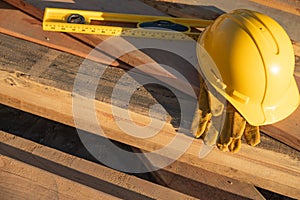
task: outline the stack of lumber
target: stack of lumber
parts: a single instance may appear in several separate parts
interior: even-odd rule
[[[193,140],[187,151],[172,164],[153,173],[157,183],[153,183],[131,175],[111,169],[102,165],[56,149],[54,144],[33,141],[8,128],[0,130],[0,196],[15,199],[24,197],[52,199],[61,198],[79,199],[94,198],[158,199],[177,198],[187,199],[192,198],[215,199],[221,195],[226,199],[238,198],[264,199],[254,186],[293,198],[300,198],[300,129],[299,125],[300,107],[293,115],[279,123],[263,127],[262,130],[265,134],[260,145],[256,148],[244,145],[238,154],[223,153],[214,148],[207,157],[199,158],[199,150],[204,147],[202,140]],[[88,134],[97,134],[98,123],[90,119],[83,124],[75,124],[73,111],[74,83],[82,63],[91,50],[108,37],[91,35],[52,33],[42,31],[41,24],[44,8],[48,6],[151,15],[171,15],[181,17],[191,17],[214,18],[223,12],[219,9],[212,9],[205,6],[190,6],[183,1],[174,2],[156,1],[142,1],[158,9],[151,7],[138,1],[102,1],[100,5],[96,0],[70,2],[66,1],[53,2],[32,0],[5,0],[0,2],[1,13],[0,34],[1,49],[0,66],[0,103],[8,109],[12,109],[7,116],[17,112],[23,115],[33,114],[35,118],[44,118],[58,123],[62,126],[74,127],[84,130]],[[99,82],[93,103],[96,115],[106,136],[110,139],[128,145],[137,151],[150,152],[163,148],[176,136],[180,135],[182,141],[191,140],[192,136],[181,134],[177,132],[180,115],[180,109],[177,100],[169,89],[155,85],[147,85],[138,89],[131,98],[129,109],[132,120],[142,126],[149,125],[149,109],[153,104],[160,103],[168,112],[166,119],[158,112],[153,114],[157,120],[166,122],[155,136],[144,139],[125,134],[116,122],[112,107],[124,112],[125,108],[111,105],[111,94],[118,80],[130,69],[138,65],[150,62],[164,63],[176,69],[182,68],[186,63],[173,55],[157,50],[144,50],[129,53],[120,57],[107,67],[107,61],[96,57],[90,57],[90,62],[106,70]],[[163,68],[156,71],[151,70],[140,73],[145,77],[154,75],[162,81],[167,79],[174,80],[172,74],[164,73]],[[297,63],[294,75],[300,87],[299,64],[299,38],[293,36]],[[186,68],[184,74],[190,81],[197,94],[197,76]],[[91,72],[84,72],[82,83],[95,78]],[[127,93],[129,81],[122,78],[121,89]],[[193,102],[189,96],[182,91],[180,98]],[[117,121],[127,123],[128,119],[118,115]],[[177,152],[176,148],[170,146],[169,152]],[[14,123],[20,123],[18,117],[14,117]],[[268,8],[268,12],[273,13],[275,8]],[[107,55],[105,49],[101,49],[101,54]],[[85,105],[80,105],[79,109],[85,109]],[[146,166],[147,160],[141,157]],[[30,128],[28,134],[34,134]],[[200,12],[202,16],[194,15]],[[163,155],[168,160],[168,155]],[[41,132],[44,126],[40,126]]]

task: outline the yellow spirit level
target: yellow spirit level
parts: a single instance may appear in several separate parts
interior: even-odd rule
[[[213,22],[212,20],[207,20],[184,18],[179,18],[159,16],[138,15],[90,11],[53,8],[46,8],[45,10],[43,22],[43,30],[50,31],[69,32],[91,34],[97,34],[111,36],[128,36],[150,38],[180,40],[187,38],[186,35],[196,40],[200,34],[199,28],[204,28]]]

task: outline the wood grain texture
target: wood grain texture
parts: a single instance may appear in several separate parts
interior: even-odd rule
[[[151,177],[149,173],[136,175],[138,176],[159,184],[166,187],[197,198],[204,197],[207,199],[217,199],[220,197],[227,199],[261,199],[253,185],[245,183],[225,177],[194,167],[187,165],[178,165],[172,164],[167,170],[163,169],[151,172]],[[98,163],[86,150],[84,146],[81,142],[76,129],[45,119],[15,109],[0,105],[0,130],[37,143],[43,146],[47,146],[65,153],[87,160]],[[149,163],[149,161],[145,162],[142,160],[135,165]],[[183,176],[182,171],[184,171],[188,175]],[[153,175],[156,177],[160,177],[156,179],[153,179]],[[176,173],[177,169],[182,172]],[[169,172],[170,168],[174,172]],[[136,153],[141,153],[140,151]]]
[[[213,173],[204,169],[192,166],[187,163],[176,161],[168,166],[162,169],[152,172],[153,175],[156,181],[161,184],[173,189],[196,197],[199,196],[204,196],[210,199],[217,199],[221,197],[225,199],[265,199],[257,190],[254,186],[248,183],[242,182],[228,177]],[[147,165],[151,165],[149,160],[145,157],[141,155],[140,157],[143,162]],[[133,148],[133,151],[138,153],[142,152],[146,153],[142,150]],[[232,196],[234,194],[237,196]]]
[[[22,0],[3,0],[7,3],[19,9],[23,12],[35,18],[41,22],[35,22],[39,24],[43,21],[43,12],[44,8],[50,5],[57,5],[58,8],[60,4],[56,2],[36,1],[31,1],[28,3]],[[75,38],[79,41],[93,49],[103,41],[110,37],[99,35],[89,35],[73,33],[66,33],[64,34],[73,37],[71,38]],[[112,2],[105,2],[107,3],[101,2],[101,5],[96,1],[89,1],[89,5],[86,1],[84,2],[80,2],[76,4],[71,5],[71,7],[67,5],[63,4],[62,8],[63,7],[71,9],[71,8],[76,9],[84,9],[84,7],[90,5],[95,9],[99,8],[98,11],[104,8],[112,5]],[[136,52],[130,56],[125,55],[119,59],[126,63],[131,63],[131,65],[143,64],[146,60],[150,61],[148,57],[142,53]],[[141,6],[134,8],[132,6],[129,12],[133,10],[140,12],[146,8]],[[126,10],[123,5],[123,7],[116,7],[120,12],[121,9]],[[33,35],[32,38],[35,39],[35,35]],[[128,68],[128,66],[124,66],[122,67]],[[130,8],[128,4],[126,7]],[[155,12],[153,9],[151,13]],[[139,1],[135,1],[136,4]],[[116,48],[112,46],[111,48]],[[119,49],[115,49],[116,51]],[[45,33],[44,31],[41,32]],[[51,33],[54,34],[56,33]]]
[[[195,74],[195,70],[188,70],[188,67],[182,68],[188,63],[177,56],[168,56],[163,52],[158,52],[150,54],[148,50],[143,50],[143,47],[135,46],[128,43],[122,46],[121,44],[116,44],[112,45],[107,42],[107,45],[102,45],[111,37],[100,35],[91,35],[71,33],[62,34],[62,36],[67,35],[71,37],[72,39],[75,38],[83,44],[85,44],[89,47],[86,53],[83,47],[83,52],[78,55],[84,57],[88,55],[89,59],[114,66],[129,70],[137,66],[146,65],[144,64],[152,63],[152,67],[139,69],[142,73],[146,73],[165,83],[167,77],[168,81],[168,84],[183,92],[187,92],[186,87],[190,87],[190,84],[185,80],[180,79],[161,67],[158,63],[159,62],[163,64],[172,61],[172,67],[183,74],[186,78],[188,80],[194,84],[192,86],[194,91],[187,94],[194,95],[194,92],[198,93],[198,89],[197,85],[198,81],[196,77],[188,74]],[[73,53],[78,53],[77,51],[81,51],[80,47],[76,47],[64,48],[64,46],[55,45],[42,41],[46,38],[40,37],[44,34],[49,34],[46,32],[41,30],[39,25],[36,30],[28,29],[28,26],[19,26],[17,30],[14,26],[12,31],[10,25],[8,22],[1,30],[4,33],[24,39],[57,48],[60,50]],[[12,5],[26,13],[29,13],[37,19],[41,21],[43,19],[41,10],[23,1],[17,0],[5,0],[5,2]],[[19,13],[12,13],[12,11],[7,11],[10,16],[16,14],[22,20],[18,22],[22,23],[25,14]],[[137,8],[128,9],[132,12],[136,11],[140,12],[144,9],[140,4],[139,9]],[[43,9],[47,5],[47,2],[38,5]],[[82,8],[83,4],[78,4],[76,8]],[[108,4],[101,4],[102,8],[105,8],[105,5],[112,5],[107,3]],[[31,20],[38,24],[42,23],[32,19]],[[37,4],[41,1],[31,1],[35,4]],[[21,32],[29,33],[27,35],[19,34]],[[59,45],[61,42],[61,38],[57,38]],[[51,33],[53,37],[58,33]],[[157,45],[160,41],[154,41]],[[56,36],[51,38],[55,40]],[[191,57],[196,56],[195,53]],[[90,52],[93,48],[93,53]],[[155,14],[155,11],[151,12]],[[68,47],[70,44],[66,44]]]
[[[293,46],[295,55],[295,68],[294,75],[298,77],[299,79],[300,75],[300,42],[292,41],[293,42]]]
[[[1,154],[0,159],[1,164],[0,169],[0,188],[1,196],[5,195],[5,199],[22,199],[26,198],[43,199],[166,199],[171,198],[194,199],[195,198],[167,188],[138,178],[103,166],[59,151],[13,135],[0,130],[0,150]]]
[[[65,34],[56,32],[46,32],[42,30],[42,22],[18,10],[13,7],[2,1],[1,0],[0,5],[1,12],[0,15],[1,19],[0,26],[0,32],[9,35],[23,39],[55,49],[70,53],[74,55],[79,56],[84,58],[90,53],[92,49],[91,47],[80,42],[75,39],[70,37]],[[115,61],[112,63],[108,63],[103,59],[99,57],[91,57],[92,60],[103,63],[108,64],[115,65],[113,66],[119,65],[117,61]],[[14,19],[14,23],[11,23],[11,19]]]
[[[296,185],[300,180],[299,161],[289,159],[284,155],[278,154],[260,149],[256,149],[244,146],[239,154],[234,155],[223,153],[216,149],[211,152],[205,159],[199,159],[198,155],[199,149],[203,144],[199,140],[193,142],[189,149],[179,160],[180,161],[206,169],[211,172],[225,175],[235,179],[248,182],[267,189],[292,197],[298,198],[300,188]],[[2,72],[2,80],[0,84],[1,87],[0,98],[1,103],[44,117],[69,125],[74,126],[71,93],[63,91],[44,85],[38,85],[32,82],[23,80],[11,74],[6,74]],[[154,137],[146,140],[138,139],[127,135],[120,130],[116,124],[111,112],[110,113],[111,106],[98,102],[94,102],[96,107],[96,112],[106,136],[111,139],[116,140],[135,147],[151,151],[164,148],[172,138],[176,135],[176,131],[168,125]],[[87,122],[76,127],[87,131],[97,133],[97,128],[98,124],[92,124]],[[132,118],[139,119],[138,123],[144,126],[148,124],[148,119],[143,116],[132,113]],[[16,83],[12,85],[7,83],[10,78]],[[171,147],[168,151],[177,151],[177,147]],[[119,121],[127,122],[127,119],[118,118]],[[180,141],[190,140],[183,136]],[[18,98],[22,95],[22,101]],[[2,91],[6,91],[4,95]],[[166,157],[169,155],[162,155]]]
[[[252,177],[252,179],[246,176],[247,177],[244,177],[243,172],[247,174],[247,172],[243,168],[242,166],[242,170],[238,170],[238,175],[235,175],[231,174],[235,170],[233,170],[231,171],[229,167],[229,173],[228,171],[227,174],[230,174],[229,177],[235,176],[239,178],[239,174],[240,176],[242,173],[242,180],[248,180],[253,181],[254,178]],[[297,191],[298,188],[295,189],[295,187],[291,189],[291,188],[284,186],[286,187],[282,187],[289,193],[292,193],[289,195],[293,195],[297,194],[298,190]],[[27,105],[26,107],[26,102],[24,105],[24,102],[20,103],[21,105],[16,106],[18,107],[25,108],[29,110],[31,110],[33,105]],[[263,176],[263,178],[257,178],[260,180],[265,180],[263,181],[262,181],[261,185],[265,185],[269,181],[266,181],[268,174],[267,176]],[[211,171],[219,170],[219,174],[220,172],[222,174],[224,169],[222,169],[219,165],[215,165],[218,166],[215,168],[218,168]],[[44,109],[40,108],[40,111],[34,111],[37,112],[41,112],[39,113],[47,112],[47,109]],[[13,84],[14,86],[14,82],[10,82],[10,81],[15,79],[14,78],[10,79],[7,79],[9,84]],[[275,187],[280,187],[277,185],[278,186],[274,186],[274,184],[268,184],[271,186],[267,186],[270,188]],[[250,177],[252,176],[254,176],[253,170],[249,173],[251,174]],[[283,180],[283,185],[287,184],[286,183],[286,180]],[[258,176],[264,175],[262,173],[258,173]],[[14,104],[13,102],[9,102],[10,105]],[[50,111],[50,118],[54,116],[55,115],[52,116]],[[238,165],[235,165],[235,167],[234,169],[238,168],[240,167],[236,167]],[[194,164],[198,166],[200,164],[197,162],[194,163],[198,163],[198,164]],[[62,114],[61,117],[61,121],[63,117],[63,115]],[[213,164],[209,167],[213,168]],[[253,182],[256,182],[257,184],[258,180],[257,180]],[[15,101],[19,101],[16,99],[15,97]],[[251,165],[251,162],[247,163]],[[280,167],[282,163],[280,163],[279,165]],[[228,163],[225,165],[229,165],[229,163]],[[272,159],[270,162],[272,162],[273,163]],[[225,168],[225,170],[228,169],[228,168]],[[63,87],[67,87],[69,86],[65,86]],[[252,160],[253,162],[253,158],[251,158]],[[185,160],[190,160],[188,159],[187,159]],[[279,188],[275,189],[278,190],[278,189]],[[280,190],[283,191],[283,189]]]
[[[230,12],[237,9],[248,9],[260,12],[265,14],[271,17],[277,21],[287,32],[291,39],[298,41],[300,41],[300,36],[299,34],[300,26],[299,22],[300,16],[288,11],[287,7],[297,9],[296,13],[299,13],[299,2],[296,0],[271,0],[263,1],[256,0],[260,2],[259,3],[249,0],[226,0],[228,1],[218,0],[213,1],[207,0],[195,0],[191,1],[183,0],[159,0],[155,1],[147,0],[140,0],[146,2],[151,2],[157,8],[163,6],[163,7],[168,3],[170,9],[176,9],[180,11],[178,13],[192,14],[196,13],[196,15],[204,9],[221,14],[225,12]],[[261,5],[265,3],[263,2],[268,2],[264,4],[270,4],[270,2],[277,2],[271,6],[265,5]],[[194,11],[191,13],[186,13],[185,11],[189,12],[189,7]],[[283,8],[277,9],[280,7],[279,4],[284,4]]]
[[[209,20],[213,20],[217,18],[220,14],[225,13],[220,10],[219,11],[215,10],[208,9],[207,7],[203,6],[200,4],[196,6],[189,5],[187,1],[185,2],[164,1],[162,0],[158,1],[148,0],[139,0],[142,2],[153,7],[154,8],[161,11],[162,12],[174,17],[195,18],[205,19]]]
[[[299,1],[289,0],[285,1],[279,0],[250,0],[252,1],[260,4],[263,5],[280,10],[281,11],[287,12],[292,14],[300,16],[300,5]]]
[[[47,70],[38,77],[30,76],[30,67],[36,63],[34,60],[23,61],[22,48],[20,48],[19,53],[9,54],[8,50],[2,51],[6,55],[1,59],[0,103],[56,121],[75,127],[74,120],[72,103],[74,79],[80,65],[75,62],[82,63],[78,58],[62,53]],[[282,194],[296,198],[299,197],[299,193],[300,189],[297,183],[300,181],[299,160],[290,157],[284,154],[258,148],[253,148],[244,144],[239,154],[227,154],[215,149],[204,159],[199,159],[199,151],[203,144],[200,140],[194,140],[191,136],[180,134],[179,136],[182,143],[193,140],[189,149],[177,160],[189,165],[245,182]],[[165,125],[155,136],[145,139],[136,138],[125,133],[120,129],[116,123],[116,116],[113,116],[111,111],[112,105],[103,101],[109,102],[105,98],[110,95],[108,88],[104,89],[103,86],[114,85],[108,81],[118,80],[118,74],[125,73],[116,68],[110,68],[108,74],[101,81],[98,87],[102,87],[95,100],[90,100],[94,103],[96,110],[96,114],[107,137],[147,151],[151,151],[163,148],[167,144],[178,134],[172,123],[173,118],[159,119],[160,113],[154,119],[160,121],[166,121]],[[14,49],[13,44],[27,47],[24,53],[28,55],[34,55],[30,58],[39,60],[43,56],[39,56],[47,53],[48,49],[33,44],[33,49],[29,48],[29,43],[8,37],[2,37],[2,43],[8,44],[1,47]],[[144,126],[148,125],[150,118],[146,115],[147,111],[141,109],[150,107],[145,105],[151,101],[145,96],[136,97],[135,102],[144,103],[141,107],[138,104],[129,110],[131,117],[135,123]],[[161,95],[159,99],[161,103],[166,102],[171,108],[168,110],[177,110],[172,96],[161,98],[167,92],[158,88],[157,93]],[[78,124],[78,128],[97,134],[97,129],[98,125],[87,119],[84,124]],[[117,116],[118,121],[126,123],[131,127],[130,120],[121,116]],[[178,152],[178,146],[169,147],[170,152]],[[78,109],[87,109],[84,103],[79,105]],[[94,78],[87,73],[85,81]],[[128,111],[123,108],[117,108],[120,113]],[[129,82],[123,82],[125,92]],[[26,43],[28,45],[18,45],[18,42]],[[150,94],[147,90],[145,94]],[[138,111],[139,107],[142,111]],[[162,154],[166,157],[170,156]],[[151,90],[155,91],[154,87]]]
[[[59,176],[50,174],[45,171],[36,168],[24,163],[15,160],[5,156],[1,156],[0,158],[5,164],[5,166],[0,168],[0,188],[1,198],[6,199],[40,199],[81,199],[85,198],[92,199],[119,199],[111,195],[107,194],[93,189],[77,183],[73,181],[70,181]]]
[[[281,140],[285,143],[299,150],[300,150],[300,144],[299,146],[300,136],[300,130],[299,126],[295,126],[298,121],[297,115],[293,115],[288,118],[284,120],[290,123],[293,122],[291,126],[285,127],[285,123],[281,122],[277,124],[272,128],[266,127],[262,127],[262,131],[274,138]],[[155,54],[151,57],[140,51],[136,51],[125,55],[120,58],[123,61],[130,64],[132,66],[137,66],[146,63],[152,63],[158,60],[171,60],[165,58],[164,54]],[[8,2],[27,12],[32,12],[37,18],[41,19],[41,15],[39,9],[33,7],[29,4],[21,3],[23,1],[17,0],[5,0]],[[81,41],[89,45],[94,46],[98,44],[106,38],[102,36],[95,36],[76,34],[72,36],[74,36]],[[151,74],[164,82],[166,76],[169,80],[174,76],[169,73],[165,73],[166,71],[158,67],[157,70],[148,70],[144,72]],[[195,76],[191,76],[192,72],[186,71],[184,73],[192,83],[194,91],[198,94],[197,81],[195,80]],[[187,82],[178,80],[172,83],[177,83],[177,85],[172,85],[176,88],[184,92],[186,92],[185,90],[180,88],[186,88]],[[173,64],[173,66],[177,65],[178,66],[177,70],[181,68],[181,72],[183,72],[182,67],[185,63],[180,64],[180,61],[174,59]],[[283,135],[292,135],[289,137],[282,137],[282,134],[277,132],[284,130],[285,134]],[[117,48],[111,50],[111,46],[109,52],[117,52],[121,50]],[[296,77],[298,84],[300,78]],[[102,49],[105,53],[108,49]],[[122,66],[124,67],[128,69],[128,66]],[[297,113],[300,111],[296,111]],[[192,14],[193,13],[187,13]]]

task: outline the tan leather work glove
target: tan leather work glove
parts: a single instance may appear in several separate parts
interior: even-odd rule
[[[260,136],[259,127],[257,126],[253,126],[248,123],[230,103],[227,104],[225,119],[224,126],[217,142],[217,146],[220,150],[224,151],[237,152],[240,150],[241,146],[241,141],[243,135],[246,142],[246,143],[252,146],[256,146],[260,141]]]
[[[216,144],[218,148],[223,151],[238,152],[241,147],[242,135],[245,139],[248,145],[255,146],[260,142],[260,136],[259,127],[250,125],[246,121],[232,105],[228,101],[225,110],[224,107],[224,103],[222,103],[216,95],[216,92],[212,93],[207,90],[203,81],[201,81],[199,95],[198,99],[199,107],[195,112],[194,119],[191,128],[193,135],[197,138],[202,138],[205,144],[212,146]],[[224,115],[221,114],[225,111]]]

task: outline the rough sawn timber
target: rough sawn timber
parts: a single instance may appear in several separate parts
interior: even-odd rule
[[[195,0],[191,1],[185,0],[160,0],[156,1],[148,0],[140,0],[158,9],[161,8],[167,10],[166,7],[170,6],[171,14],[181,13],[185,13],[188,15],[201,15],[202,10],[209,10],[206,12],[214,12],[220,14],[226,12],[230,12],[237,9],[248,9],[260,12],[265,14],[271,17],[277,21],[286,30],[292,40],[300,41],[300,37],[299,32],[300,26],[299,22],[300,18],[299,13],[299,9],[300,5],[298,0],[239,0],[226,0],[228,1],[218,0],[213,1],[207,0]],[[174,7],[180,12],[177,12],[174,8]]]
[[[188,165],[173,165],[169,167],[175,171],[169,172],[163,169],[143,174],[135,174],[138,176],[155,183],[194,197],[202,199],[217,199],[221,196],[225,199],[234,199],[238,200],[253,199],[264,199],[254,186],[243,182],[219,175]],[[99,164],[100,163],[90,155],[80,140],[80,138],[75,128],[65,125],[9,107],[0,104],[0,130],[7,133],[13,134],[14,136],[21,137],[39,144],[38,146],[46,146],[60,151],[73,156]],[[56,175],[61,175],[61,170],[57,169],[53,173],[52,177],[56,177]],[[136,165],[146,165],[143,159],[140,161],[136,162]],[[177,169],[181,171],[181,169],[185,171],[186,176],[182,176],[182,173],[176,173]],[[116,176],[112,174],[112,178],[122,180],[122,176]],[[14,155],[18,155],[21,153],[9,151]],[[21,181],[17,184],[22,185],[22,182],[28,183],[21,179]],[[36,174],[35,179],[39,179],[39,174]],[[86,186],[93,187],[93,185],[89,185],[87,180]],[[85,163],[85,167],[88,168],[88,163]],[[43,165],[48,166],[47,170],[52,165]],[[52,180],[51,175],[47,179]],[[76,190],[76,185],[73,186],[74,190]],[[11,193],[15,192],[17,194],[19,193],[11,190]],[[6,140],[2,143],[6,145]],[[164,180],[163,182],[159,180]],[[86,181],[81,181],[82,183]]]
[[[2,33],[33,42],[39,44],[55,49],[73,54],[84,58],[91,52],[92,48],[84,43],[80,42],[73,38],[66,35],[67,34],[52,32],[46,32],[42,30],[42,22],[26,14],[12,6],[2,1],[1,0],[0,5],[1,12],[0,15],[1,19],[0,26],[0,33]],[[98,58],[100,57],[90,57],[95,61],[100,62],[104,62],[106,61]],[[116,60],[114,63],[106,63],[113,65],[120,65]],[[11,19],[15,19],[13,23],[11,23]]]
[[[45,31],[42,31],[41,27],[41,23],[43,20],[43,11],[46,5],[50,4],[52,8],[53,6],[53,2],[49,2],[31,1],[30,2],[40,7],[40,9],[22,0],[5,0],[3,1],[19,9],[25,13],[35,18],[36,19],[29,19],[29,22],[34,22],[35,26],[36,24],[35,30],[29,30],[24,27],[20,26],[19,29],[26,29],[21,31],[22,33],[25,32],[24,34],[16,34],[9,29],[15,29],[17,32],[16,27],[13,27],[9,24],[3,24],[2,32],[6,34],[10,34],[14,36],[44,45],[51,47],[59,48],[59,45],[56,44],[54,45],[48,42],[44,42],[40,37],[45,34]],[[81,42],[83,46],[81,47],[73,46],[67,49],[62,44],[60,50],[72,53],[77,52],[84,51],[78,56],[87,56],[88,52],[86,51],[93,49],[103,42],[109,38],[108,36],[98,35],[91,35],[72,33],[57,33],[53,32],[51,33],[47,32],[50,36],[51,40],[59,40],[63,37],[69,36],[72,40],[77,39],[76,43]],[[129,69],[135,66],[152,62],[156,62],[151,58],[141,51],[137,50],[136,51],[125,54],[115,60],[111,65],[118,66],[125,69]],[[144,6],[134,7],[130,6],[125,3],[123,7],[115,7],[117,10],[121,8],[123,11],[132,12],[136,14],[141,14],[142,11],[151,13],[155,13],[156,15],[160,15],[161,13],[150,7],[145,7],[145,5],[141,3]],[[90,5],[94,5],[93,10],[99,8],[98,12],[99,11],[104,9],[112,4],[111,1],[104,3],[103,1],[100,5],[97,1],[90,1],[88,4],[85,0],[84,4],[76,5],[74,9],[83,9],[83,7]],[[100,49],[99,54],[102,54],[95,57],[91,57],[92,60],[99,61],[103,63],[107,64],[106,60],[109,60],[109,57],[115,57],[108,54],[104,49]],[[115,46],[110,46],[111,51],[121,51]],[[55,2],[54,1],[54,5],[58,5],[59,8],[59,3]],[[22,25],[23,17],[25,16],[20,16]],[[100,57],[104,57],[104,59],[96,60]],[[137,0],[131,3],[140,3]],[[68,8],[73,7],[68,4]],[[162,70],[161,75],[165,74]],[[30,18],[28,15],[24,18]],[[168,73],[167,76],[172,77]],[[17,15],[21,15],[19,12]],[[6,26],[8,30],[4,27]],[[159,71],[155,73],[156,75]]]
[[[6,132],[0,131],[0,193],[2,199],[53,199],[51,200],[60,199],[167,199],[171,198],[190,199],[196,199],[196,198],[133,176],[109,168],[59,151],[25,139]]]
[[[115,120],[132,126],[129,120],[121,116],[114,116],[111,109],[116,108],[120,113],[129,112],[133,121],[138,124],[144,126],[148,126],[150,118],[146,114],[145,110],[139,113],[138,105],[133,107],[133,110],[116,107],[104,101],[107,90],[103,87],[110,84],[108,81],[118,80],[118,74],[123,73],[117,68],[112,67],[108,69],[108,74],[103,79],[97,87],[102,87],[95,99],[89,99],[95,106],[95,112],[104,131],[106,136],[111,139],[122,142],[131,146],[151,152],[158,149],[165,148],[168,143],[177,135],[182,143],[193,140],[190,146],[188,150],[177,160],[208,171],[252,184],[290,197],[299,198],[300,189],[298,184],[300,180],[299,160],[283,154],[259,148],[255,148],[244,145],[238,154],[230,154],[221,152],[215,148],[206,158],[199,159],[199,152],[203,145],[202,140],[194,140],[191,135],[179,134],[169,120],[165,120],[165,125],[155,136],[145,139],[140,139],[124,133],[117,125]],[[63,53],[49,64],[42,73],[38,75],[31,75],[31,68],[36,63],[44,63],[39,60],[47,58],[47,49],[38,45],[22,41],[23,45],[19,45],[18,40],[2,35],[3,51],[1,51],[4,55],[1,60],[0,87],[0,103],[59,122],[75,127],[74,121],[73,108],[73,97],[86,100],[73,92],[73,84],[81,62],[78,58]],[[88,119],[82,124],[76,124],[78,128],[97,134],[98,123],[94,123]],[[171,106],[172,110],[176,109],[173,104],[173,98],[167,95],[166,99],[160,99],[166,102]],[[145,97],[140,96],[134,101],[142,103],[147,103]],[[86,74],[86,79],[81,81],[93,79],[93,73],[90,72]],[[25,55],[32,55],[31,60],[23,60],[22,50]],[[9,53],[10,49],[18,49],[13,47],[14,44],[19,47],[19,52]],[[170,152],[178,152],[178,148],[174,146],[169,147]],[[80,104],[76,109],[86,109],[86,104]],[[164,95],[165,91],[158,88],[157,93]],[[144,94],[155,93],[155,87]],[[121,86],[124,85],[124,91],[128,83],[124,82]],[[147,107],[146,105],[141,105],[140,109]],[[154,119],[158,122],[163,119]],[[169,155],[162,155],[168,158]],[[139,91],[143,91],[142,87]]]
[[[201,196],[208,197],[212,199],[217,199],[221,196],[226,199],[231,199],[232,197],[227,193],[231,193],[237,195],[234,199],[242,198],[253,199],[265,199],[259,191],[251,184],[247,183],[224,176],[214,173],[198,167],[192,166],[187,163],[176,161],[168,166],[162,169],[151,172],[156,181],[162,185],[164,185],[177,191],[180,191],[186,194],[189,194],[196,197]],[[149,160],[144,156],[140,156],[144,164],[150,164]],[[146,153],[140,149],[133,148],[133,151],[139,153],[141,152]],[[220,190],[227,192],[224,194],[220,194]]]
[[[266,126],[262,126],[261,130],[265,133],[272,137],[277,139],[285,143],[298,150],[300,150],[300,127],[298,124],[299,119],[300,107],[299,106],[297,110],[293,115],[282,121],[273,125]],[[136,66],[141,64],[155,62],[155,59],[153,59],[141,51],[135,51],[135,52],[127,54],[121,57],[120,60],[130,64],[132,66]],[[41,20],[42,18],[42,11],[33,6],[30,5],[21,0],[4,0],[9,3]],[[102,41],[106,39],[106,37],[100,36],[95,36],[76,34],[70,34],[74,37],[87,44],[91,46],[95,46]],[[153,75],[157,77],[159,76],[166,77],[172,79],[172,74],[167,73],[163,70],[158,69]],[[187,75],[191,79],[191,83],[195,92],[198,93],[197,81],[193,80],[195,77]],[[165,60],[165,55],[160,53],[153,54],[157,60]],[[174,86],[176,88],[180,88],[180,84],[181,85],[187,84],[182,80],[179,84]],[[298,86],[300,86],[300,78],[296,76]],[[42,8],[47,4],[43,3],[38,5]],[[180,61],[174,59],[174,65],[179,63]],[[154,71],[150,70],[146,72],[150,75]],[[206,10],[200,7],[202,13]],[[34,0],[30,3],[37,3]],[[126,68],[128,68],[128,66],[121,65]],[[211,13],[213,11],[205,11]],[[178,15],[182,15],[181,11]],[[189,12],[188,15],[193,16]],[[190,74],[187,71],[186,74]]]

